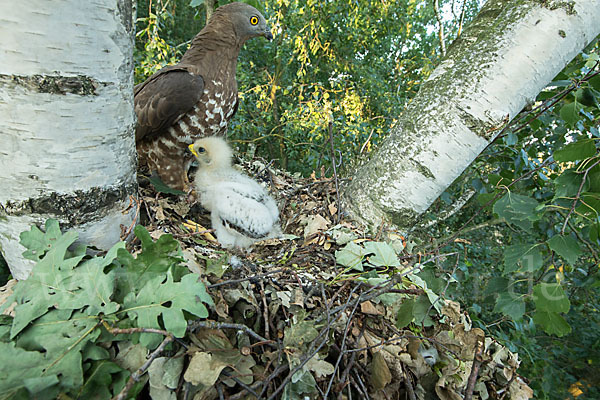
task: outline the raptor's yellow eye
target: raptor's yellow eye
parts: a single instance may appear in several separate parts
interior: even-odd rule
[[[250,24],[253,25],[253,26],[258,24],[259,20],[260,19],[256,16],[252,16],[250,19]]]

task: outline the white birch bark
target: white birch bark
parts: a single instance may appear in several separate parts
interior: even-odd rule
[[[398,123],[369,162],[362,166],[344,192],[345,208],[356,220],[373,229],[385,221],[403,228],[411,228],[417,219],[492,141],[506,121],[511,119],[529,102],[589,43],[600,33],[600,0],[548,1],[518,0],[488,0],[477,17],[449,49],[447,56],[425,83],[399,119]]]
[[[135,116],[133,109],[133,42],[135,14],[131,0],[22,0],[0,0],[0,131],[0,248],[14,277],[18,279],[27,278],[33,263],[22,257],[23,248],[19,243],[19,234],[35,224],[42,225],[47,218],[57,218],[64,228],[74,228],[80,232],[80,241],[105,249],[120,240],[121,224],[127,227],[133,222],[135,209],[126,210],[129,203],[129,195],[137,195],[135,146],[134,141]]]

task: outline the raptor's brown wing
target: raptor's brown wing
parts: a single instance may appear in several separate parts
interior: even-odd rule
[[[155,135],[167,128],[192,109],[202,96],[204,88],[204,81],[201,76],[192,74],[183,66],[176,66],[165,67],[153,75],[144,82],[135,86],[134,91],[134,96],[135,111],[137,115],[136,142],[144,138]]]

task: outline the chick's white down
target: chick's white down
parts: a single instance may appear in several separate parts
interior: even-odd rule
[[[278,225],[279,217],[279,211],[276,203],[261,185],[247,176],[233,169],[231,162],[232,150],[225,140],[219,137],[206,137],[195,142],[190,148],[198,160],[199,166],[194,183],[201,205],[211,212],[211,223],[220,244],[229,248],[234,247],[245,248],[259,240],[279,236],[281,231]]]

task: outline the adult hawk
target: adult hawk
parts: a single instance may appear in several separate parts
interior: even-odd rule
[[[152,172],[156,172],[164,183],[175,189],[187,191],[189,187],[187,171],[193,158],[186,150],[197,139],[206,136],[226,136],[228,122],[234,114],[238,105],[236,73],[237,60],[240,49],[248,39],[259,36],[272,40],[272,35],[262,14],[255,8],[244,3],[230,3],[216,9],[208,23],[194,38],[191,45],[178,64],[165,67],[134,88],[134,103],[137,116],[136,145],[140,163],[146,163]]]

